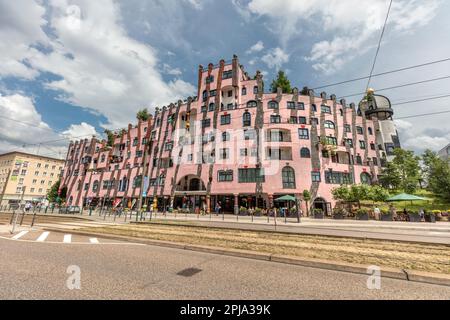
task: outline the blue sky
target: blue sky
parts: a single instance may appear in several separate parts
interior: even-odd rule
[[[104,128],[119,128],[134,120],[135,111],[143,107],[154,108],[194,94],[198,64],[216,63],[221,59],[230,60],[236,53],[247,71],[252,75],[259,69],[268,84],[279,69],[286,71],[293,85],[312,87],[367,75],[370,71],[378,40],[388,7],[388,0],[156,0],[151,1],[77,0],[0,0],[0,117],[0,151],[22,150],[63,156],[69,139],[103,133]],[[450,57],[450,42],[445,40],[450,33],[450,3],[442,0],[394,0],[385,35],[375,69],[376,73]],[[401,142],[405,147],[420,152],[427,147],[437,150],[450,142],[450,113],[435,116],[397,119]],[[450,61],[431,66],[374,78],[370,84],[375,89],[450,75]],[[383,92],[393,103],[450,94],[450,79]],[[395,106],[396,118],[424,113],[450,110],[450,98]],[[364,91],[367,82],[359,81],[324,89],[340,96]]]

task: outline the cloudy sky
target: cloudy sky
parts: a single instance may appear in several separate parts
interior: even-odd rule
[[[53,156],[63,155],[69,139],[103,133],[105,128],[119,128],[134,120],[134,115],[139,108],[161,106],[194,94],[198,64],[218,63],[220,59],[230,60],[236,53],[249,74],[262,71],[268,83],[279,69],[286,71],[293,85],[314,87],[364,76],[369,74],[390,0],[94,0],[0,0],[0,152],[23,150]],[[394,0],[374,74],[442,59],[450,58],[450,0]],[[420,152],[427,148],[437,150],[450,142],[450,113],[423,117],[409,117],[421,114],[450,110],[450,97],[394,106],[401,142],[404,147]],[[450,76],[450,61],[373,78],[370,84],[375,90],[414,82]],[[394,104],[450,95],[450,77],[418,85],[382,91]],[[329,94],[333,93],[340,97],[363,92],[368,81],[358,81],[323,89]],[[351,96],[346,101],[358,101],[361,96]]]

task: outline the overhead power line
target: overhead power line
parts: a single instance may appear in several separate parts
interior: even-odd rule
[[[372,76],[376,63],[379,52],[381,45],[382,39],[384,35],[391,8],[393,0],[390,0],[389,6],[388,9],[384,23],[381,34],[379,40],[376,52],[372,66],[369,76],[368,81],[366,87],[366,91],[368,90],[369,86]]]
[[[413,103],[426,101],[440,99],[450,97],[450,94],[446,95],[440,96],[429,98],[423,99],[413,100],[397,103],[392,103],[392,106],[399,105],[401,105]]]
[[[411,66],[398,69],[396,69],[372,75],[371,78],[377,77],[385,75],[399,72],[408,70],[422,67],[440,63],[450,61],[450,56],[449,58],[438,60],[433,61],[421,64]],[[365,77],[353,78],[355,79],[346,80],[338,82],[315,87],[316,88],[311,88],[314,90],[335,86],[352,82],[368,79],[370,77],[368,76],[363,76]]]
[[[431,79],[414,82],[404,84],[400,85],[377,89],[376,92],[384,91],[394,89],[410,86],[426,83],[442,80],[450,78],[450,76],[445,76],[443,77],[435,78]],[[346,98],[356,96],[360,96],[365,94],[366,92],[358,93],[356,93],[342,96],[341,98]]]

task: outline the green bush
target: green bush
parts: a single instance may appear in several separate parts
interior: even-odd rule
[[[262,211],[262,209],[257,207],[256,207],[254,211],[254,212],[256,215],[260,215]]]
[[[323,212],[323,210],[319,208],[314,208],[313,213],[316,214],[322,214]]]
[[[382,209],[380,210],[381,214],[386,215],[391,213],[386,209]]]
[[[440,210],[432,210],[431,213],[435,215],[441,214],[443,212]]]
[[[362,209],[358,209],[356,213],[359,217],[360,216],[368,214],[368,210],[366,209],[360,208]]]

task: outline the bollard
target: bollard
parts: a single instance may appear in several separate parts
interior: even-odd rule
[[[90,207],[89,210],[89,216],[93,215],[92,214],[92,207]]]

